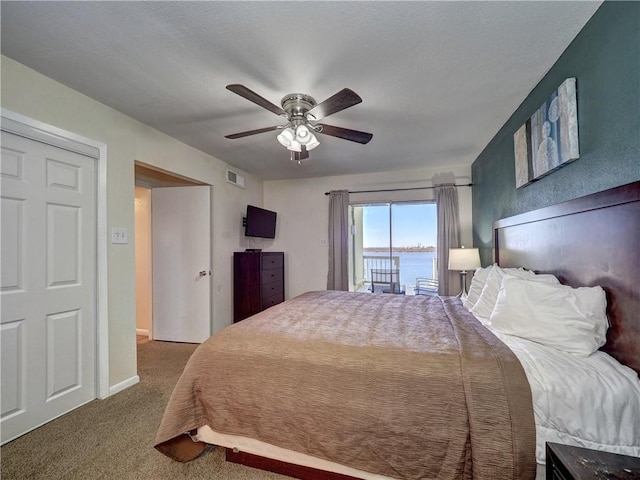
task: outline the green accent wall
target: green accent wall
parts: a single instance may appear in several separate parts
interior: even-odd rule
[[[492,263],[492,224],[494,220],[519,214],[635,181],[640,180],[640,2],[620,2],[606,1],[598,10],[550,70],[472,164],[473,198],[473,227],[474,245],[480,248],[483,266]],[[580,156],[577,160],[526,186],[515,189],[515,176],[513,135],[563,81],[571,76],[577,79],[578,129]]]

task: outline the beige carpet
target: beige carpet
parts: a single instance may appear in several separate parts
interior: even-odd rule
[[[289,478],[226,462],[221,448],[210,447],[200,458],[185,464],[174,462],[152,448],[156,432],[169,396],[195,345],[151,341],[138,345],[138,371],[140,383],[105,400],[95,400],[7,444],[0,449],[1,479],[45,479],[49,480],[102,479],[209,479],[232,480],[281,480]]]

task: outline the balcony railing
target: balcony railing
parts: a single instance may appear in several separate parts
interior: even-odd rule
[[[371,281],[371,269],[381,270],[384,269],[391,270],[389,269],[399,270],[400,266],[400,256],[385,256],[363,255],[363,277],[367,283]]]
[[[406,294],[411,295],[421,292],[422,288],[417,284],[427,280],[430,286],[437,285],[438,271],[438,266],[437,257],[431,257],[431,273],[428,269],[418,268],[416,272],[415,265],[404,265],[404,269],[401,269],[401,256],[397,255],[365,255],[362,256],[361,270],[356,276],[359,280],[356,281],[353,287],[356,291],[371,291],[372,285],[372,279],[371,274],[372,270],[379,272],[400,272],[395,274],[399,276],[400,280],[390,280],[390,285],[393,281],[399,282],[400,288],[406,290]],[[380,281],[380,278],[374,278],[376,283]]]

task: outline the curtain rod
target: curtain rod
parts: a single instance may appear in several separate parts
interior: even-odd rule
[[[393,189],[388,189],[368,190],[352,191],[348,191],[348,193],[370,193],[385,192],[406,191],[413,190],[432,189],[437,187],[435,186],[426,186],[424,187],[401,188]],[[454,184],[451,186],[462,187],[471,187],[474,185],[471,183],[467,184]],[[330,195],[330,192],[325,192],[325,195]],[[447,185],[446,183],[442,185]]]

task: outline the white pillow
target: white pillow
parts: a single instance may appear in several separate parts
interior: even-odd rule
[[[502,281],[506,274],[539,282],[559,284],[559,280],[553,275],[549,274],[535,274],[533,271],[522,268],[502,268],[495,265],[488,276],[479,298],[469,311],[478,317],[489,318],[495,305]]]
[[[569,286],[541,282],[509,276],[505,276],[493,311],[490,316],[490,327],[500,332],[520,337],[574,354],[588,356],[605,344],[608,325],[606,314],[606,294],[600,286],[573,288]]]
[[[477,268],[471,281],[467,297],[463,300],[463,304],[467,309],[471,309],[474,306],[478,299],[486,282],[488,276],[491,270],[496,264],[481,268]]]
[[[470,310],[470,312],[479,317],[489,318],[493,310],[502,281],[502,280],[507,273],[520,277],[532,277],[535,275],[532,271],[528,271],[523,269],[504,269],[495,265],[489,273],[481,293],[478,299]]]
[[[535,274],[535,272],[533,277],[526,277],[525,279],[543,283],[553,284],[558,285],[561,283],[557,277],[551,274]]]

